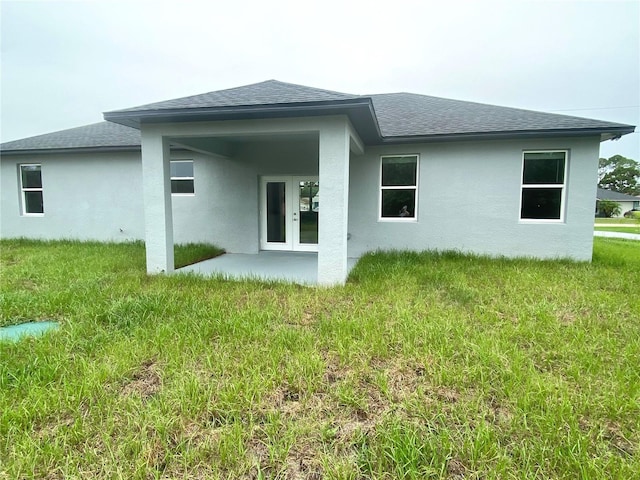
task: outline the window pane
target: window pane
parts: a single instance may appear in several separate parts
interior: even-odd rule
[[[387,218],[391,217],[402,218],[415,218],[415,201],[416,189],[398,189],[386,190],[382,190],[382,217]]]
[[[24,196],[25,204],[25,213],[44,213],[43,204],[43,191],[27,191]]]
[[[382,157],[382,186],[415,186],[416,182],[417,156],[405,156],[403,157]]]
[[[544,152],[542,153],[525,153],[524,162],[523,184],[564,184],[565,152]]]
[[[171,193],[182,194],[194,194],[194,180],[171,180]]]
[[[560,219],[561,215],[561,204],[562,188],[523,188],[522,193],[521,219]]]
[[[171,177],[193,177],[193,161],[171,161],[170,163]]]
[[[42,188],[41,173],[41,169],[40,165],[28,165],[26,166],[21,166],[22,182],[22,188]]]

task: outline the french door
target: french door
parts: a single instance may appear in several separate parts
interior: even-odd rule
[[[318,237],[319,191],[318,176],[268,176],[261,178],[260,187],[260,220],[261,250],[317,251]]]

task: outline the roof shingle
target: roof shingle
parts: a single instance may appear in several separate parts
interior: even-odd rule
[[[142,117],[165,121],[175,112],[182,112],[183,118],[191,119],[192,112],[213,112],[220,121],[232,114],[244,119],[241,112],[249,106],[255,119],[265,114],[264,109],[276,108],[284,115],[292,116],[330,106],[334,112],[346,112],[346,103],[364,107],[368,124],[374,133],[369,138],[372,143],[414,141],[462,136],[484,138],[523,134],[539,135],[578,132],[593,135],[606,132],[609,138],[632,132],[633,126],[598,120],[462,101],[409,93],[357,95],[269,80],[264,82],[125,109],[106,113],[110,121],[4,143],[0,147],[3,152],[16,151],[91,148],[140,147],[140,130],[112,122],[121,122],[136,126]],[[379,135],[375,126],[376,121],[380,129]]]
[[[4,152],[9,151],[50,150],[90,148],[141,147],[141,138],[139,130],[107,121],[55,132],[7,142],[0,145],[0,149]]]
[[[288,83],[275,80],[269,80],[259,83],[164,101],[144,105],[125,109],[117,111],[124,112],[176,109],[211,108],[222,107],[247,106],[283,104],[323,102],[345,100],[360,98],[360,96]]]
[[[566,130],[615,127],[622,127],[623,125],[611,122],[505,107],[442,98],[409,93],[373,94],[371,97],[383,137],[425,136],[480,133],[511,132],[541,130]]]
[[[597,199],[602,200],[625,201],[627,202],[640,201],[640,198],[625,194],[605,189],[601,188],[597,188]]]

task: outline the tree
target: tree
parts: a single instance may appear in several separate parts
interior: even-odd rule
[[[605,189],[635,196],[640,194],[640,163],[632,159],[627,158],[620,155],[615,155],[607,159],[605,158],[599,158],[598,179],[598,186]]]
[[[598,209],[605,217],[610,218],[615,216],[619,216],[621,212],[621,208],[620,204],[614,201],[610,200],[600,200],[598,203]]]

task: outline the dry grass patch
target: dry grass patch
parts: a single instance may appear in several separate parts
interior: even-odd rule
[[[135,371],[131,379],[124,384],[121,389],[121,394],[126,397],[132,396],[136,396],[144,400],[147,400],[158,393],[162,387],[162,380],[160,374],[161,370],[156,360],[151,359],[142,363],[140,367]]]

